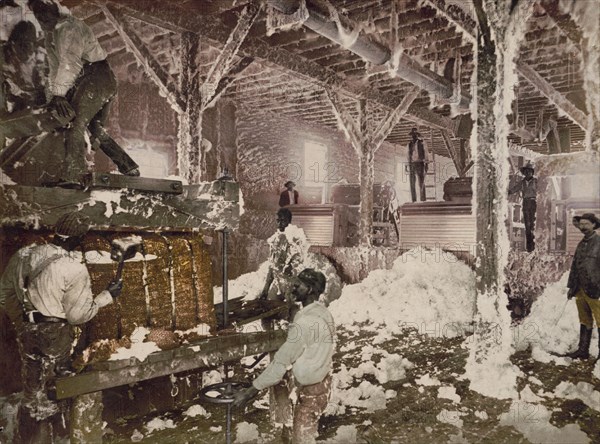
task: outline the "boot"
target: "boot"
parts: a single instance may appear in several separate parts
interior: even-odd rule
[[[585,325],[581,324],[580,327],[580,336],[578,348],[576,351],[567,354],[566,356],[575,359],[580,359],[584,360],[589,358],[589,349],[591,340],[592,328],[588,329]]]

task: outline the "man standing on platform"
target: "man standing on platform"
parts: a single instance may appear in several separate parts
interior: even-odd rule
[[[425,175],[428,170],[428,157],[421,134],[417,132],[417,128],[412,128],[410,133],[411,139],[408,146],[409,156],[408,163],[410,178],[410,185],[412,202],[416,202],[417,200],[415,185],[417,177],[419,182],[420,201],[426,201]]]
[[[522,196],[522,208],[526,239],[526,248],[528,252],[534,251],[535,247],[535,235],[534,235],[536,215],[536,200],[537,180],[534,176],[534,168],[530,161],[526,165],[521,168],[521,172],[525,177],[509,189],[509,194],[520,192]]]

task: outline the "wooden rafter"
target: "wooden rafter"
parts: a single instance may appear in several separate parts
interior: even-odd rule
[[[576,48],[581,51],[580,47],[583,36],[582,31],[574,20],[566,14],[561,13],[558,0],[543,0],[539,3],[546,12],[556,24],[561,31],[574,43]]]
[[[359,126],[343,101],[339,93],[330,89],[326,89],[327,96],[331,103],[337,116],[338,116],[340,125],[344,131],[358,155],[360,155],[361,140],[362,134]]]
[[[214,103],[217,90],[223,91],[226,87],[221,84],[224,76],[231,71],[233,60],[246,37],[260,10],[260,6],[255,4],[250,4],[245,7],[241,13],[237,23],[223,47],[217,59],[212,65],[206,79],[201,87],[202,103],[202,108],[205,109],[209,103]]]
[[[254,59],[250,57],[243,57],[235,63],[227,73],[227,75],[221,79],[215,91],[212,99],[207,102],[204,106],[204,108],[209,108],[214,105],[214,104],[231,85],[237,80],[237,76],[253,63]]]
[[[588,123],[588,119],[586,114],[574,105],[571,101],[558,91],[542,77],[530,66],[522,62],[517,62],[517,70],[519,74],[534,86],[535,86],[537,90],[549,100],[561,111],[565,113],[569,118],[583,129],[587,131]]]
[[[463,10],[455,4],[449,4],[444,0],[426,0],[431,5],[451,23],[455,25],[462,30],[464,34],[472,40],[474,40],[477,32],[477,22]]]
[[[456,149],[450,135],[447,131],[442,130],[441,132],[442,139],[447,150],[454,164],[457,171],[459,177],[464,177],[469,168],[473,165],[472,164],[467,167],[466,164],[466,160],[462,156]]]
[[[401,100],[397,97],[342,77],[332,70],[304,58],[296,56],[285,50],[273,47],[259,38],[248,37],[240,48],[240,53],[248,57],[259,58],[263,60],[272,67],[284,69],[297,77],[323,87],[335,87],[343,91],[347,95],[356,99],[362,97],[391,109],[395,108]],[[216,17],[205,18],[199,15],[185,14],[175,6],[161,2],[153,6],[151,15],[139,2],[132,0],[123,0],[118,3],[125,14],[170,30],[195,32],[210,40],[224,45],[230,36],[226,28]],[[432,127],[438,129],[454,129],[453,121],[449,118],[436,113],[426,108],[412,105],[408,111],[405,118],[418,124]]]
[[[144,70],[166,98],[171,106],[179,113],[183,113],[185,106],[176,87],[175,87],[171,77],[154,58],[150,51],[143,42],[137,35],[133,29],[123,18],[121,13],[117,9],[110,5],[98,4],[108,21],[113,25],[126,45],[128,49],[142,66]]]
[[[409,107],[419,94],[420,91],[418,87],[413,87],[404,97],[399,105],[394,110],[390,111],[384,120],[383,120],[375,131],[371,139],[370,144],[376,152],[383,142],[391,132],[395,126],[404,116]]]

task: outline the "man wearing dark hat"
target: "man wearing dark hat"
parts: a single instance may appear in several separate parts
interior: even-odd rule
[[[284,184],[285,190],[281,192],[279,202],[279,207],[284,207],[290,205],[298,204],[299,200],[299,192],[293,189],[297,185],[293,181],[289,181]]]
[[[292,443],[304,444],[314,442],[317,435],[318,420],[326,408],[331,388],[331,378],[332,358],[334,351],[335,328],[332,316],[325,306],[318,301],[326,286],[326,279],[323,274],[307,267],[294,280],[289,296],[294,302],[301,303],[302,308],[298,311],[289,327],[287,339],[275,354],[271,362],[263,372],[253,381],[252,386],[236,394],[233,407],[242,407],[263,389],[273,386],[287,377],[290,386],[297,386],[297,402],[293,408]]]
[[[526,248],[528,252],[534,251],[535,245],[535,235],[534,235],[536,215],[536,198],[537,180],[534,176],[534,168],[530,160],[526,165],[521,168],[521,172],[525,177],[513,186],[509,188],[509,194],[521,192],[522,200],[522,211],[525,228],[526,242]]]
[[[411,139],[408,146],[409,162],[408,164],[410,177],[410,185],[412,202],[416,202],[417,200],[415,185],[417,177],[419,182],[420,201],[426,201],[425,175],[428,169],[428,157],[421,134],[417,132],[417,128],[412,128],[410,133]]]
[[[17,442],[51,442],[52,438],[66,434],[63,425],[69,419],[63,417],[65,412],[63,406],[48,399],[46,392],[48,382],[55,376],[63,373],[70,368],[70,357],[74,336],[72,325],[82,324],[92,319],[100,308],[109,304],[121,293],[122,281],[112,282],[107,289],[93,297],[89,272],[82,262],[82,256],[75,251],[90,228],[90,220],[85,216],[75,212],[65,214],[56,222],[54,239],[51,244],[31,245],[20,249],[10,260],[0,280],[0,308],[5,309],[15,327],[22,366],[23,398],[18,415],[19,426]]]
[[[588,359],[594,319],[600,333],[600,237],[595,230],[600,228],[600,221],[593,213],[587,213],[573,218],[577,220],[579,230],[583,233],[584,237],[577,246],[570,271],[567,287],[569,288],[567,296],[570,299],[575,297],[580,321],[580,336],[578,350],[566,355],[574,359]],[[600,353],[600,341],[599,343],[599,355]]]

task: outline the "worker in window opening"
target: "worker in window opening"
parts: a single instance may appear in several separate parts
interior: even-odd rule
[[[62,15],[57,4],[50,0],[29,0],[28,4],[45,33],[45,45],[49,70],[46,93],[50,105],[60,116],[66,116],[69,111],[68,104],[72,107],[76,115],[65,135],[65,163],[60,184],[68,186],[78,186],[81,182],[81,176],[87,172],[85,132],[89,128],[93,149],[99,147],[117,166],[121,173],[131,176],[139,176],[139,167],[123,149],[109,136],[104,127],[108,115],[110,104],[117,91],[116,79],[106,59],[106,54],[88,25],[70,15]]]
[[[233,407],[242,407],[262,390],[276,384],[285,379],[290,387],[297,387],[297,399],[292,416],[292,443],[302,444],[316,442],[318,421],[327,405],[331,388],[331,376],[332,358],[334,351],[335,328],[332,316],[325,306],[318,301],[326,286],[326,279],[323,274],[307,267],[296,277],[290,291],[291,299],[302,305],[289,328],[286,342],[280,347],[267,367],[253,382],[251,387],[237,393],[233,403]],[[286,443],[290,425],[288,421],[284,426],[284,441]]]
[[[296,185],[293,181],[289,181],[284,184],[285,190],[281,192],[279,202],[279,207],[285,207],[285,206],[298,204],[299,200],[299,195],[298,191],[294,190]]]
[[[411,137],[408,147],[409,156],[408,163],[412,203],[417,201],[415,185],[416,180],[418,177],[420,198],[421,201],[426,201],[425,175],[428,170],[428,155],[423,142],[423,138],[416,128],[412,128],[410,133]]]
[[[594,319],[600,335],[600,237],[595,230],[600,228],[600,220],[593,213],[587,213],[577,217],[578,227],[584,236],[577,246],[573,259],[567,286],[569,288],[567,296],[569,300],[575,297],[580,323],[580,336],[577,350],[566,355],[574,359],[588,359]],[[600,338],[599,340],[599,355],[600,353]]]
[[[48,384],[54,377],[67,374],[70,369],[70,356],[75,334],[73,325],[82,324],[92,319],[100,308],[112,303],[121,292],[122,281],[111,282],[106,290],[94,297],[91,288],[90,276],[80,254],[75,252],[90,227],[90,222],[87,217],[75,212],[61,216],[55,226],[55,234],[52,243],[24,247],[12,256],[0,280],[0,308],[5,310],[15,327],[22,365],[21,374],[23,386],[23,397],[18,414],[18,439],[14,442],[31,443],[54,442],[55,438],[68,436],[65,426],[69,419],[65,414],[64,404],[51,401],[47,395]]]
[[[266,281],[263,290],[260,295],[260,299],[276,299],[281,295],[285,295],[290,283],[290,278],[298,273],[305,260],[308,248],[307,239],[286,233],[286,228],[291,224],[292,218],[292,214],[290,210],[286,208],[280,208],[277,213],[277,222],[278,230],[268,241],[270,247],[269,260],[269,269]]]
[[[521,168],[521,172],[525,177],[513,186],[509,188],[509,194],[521,193],[522,201],[522,211],[525,228],[526,242],[526,248],[528,252],[534,251],[535,245],[535,235],[534,235],[536,215],[536,198],[537,180],[534,176],[534,168],[530,160],[526,165]]]

